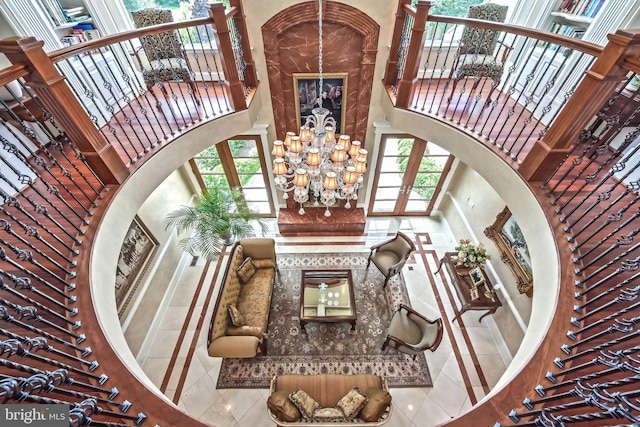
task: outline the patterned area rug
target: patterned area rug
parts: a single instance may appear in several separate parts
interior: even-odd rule
[[[267,388],[274,375],[288,373],[314,374],[319,373],[340,373],[344,374],[373,373],[386,377],[390,387],[431,387],[432,382],[424,354],[418,356],[415,361],[409,356],[392,349],[381,350],[386,334],[386,329],[394,312],[400,303],[410,304],[403,279],[397,276],[391,279],[384,291],[382,287],[384,278],[374,266],[365,269],[368,253],[278,255],[279,274],[273,294],[268,328],[267,355],[260,355],[250,359],[223,359],[217,385],[217,389],[230,388]],[[301,270],[350,269],[354,280],[357,318],[356,330],[352,332],[350,323],[325,323],[309,322],[306,326],[306,334],[302,333],[299,322],[299,303]]]

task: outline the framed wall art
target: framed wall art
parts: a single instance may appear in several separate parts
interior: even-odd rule
[[[512,215],[507,206],[496,217],[495,222],[484,230],[485,235],[491,239],[499,249],[502,261],[506,263],[512,271],[516,279],[519,292],[531,297],[533,292],[533,279],[531,263],[528,247],[521,230],[515,219]]]
[[[481,269],[478,267],[472,269],[469,273],[472,282],[474,286],[475,287],[476,287],[485,282],[484,276]]]
[[[125,238],[120,250],[116,272],[116,281],[115,285],[116,303],[119,315],[122,315],[140,283],[140,282],[152,259],[158,246],[158,242],[144,225],[138,216],[135,216],[125,236]]]
[[[336,123],[336,134],[340,134],[344,132],[343,125],[343,120],[345,113],[345,104],[343,94],[346,94],[348,73],[333,73],[323,74],[323,87],[320,89],[320,83],[319,74],[309,73],[293,73],[294,94],[296,101],[296,116],[299,117],[299,125],[302,126],[306,121],[307,117],[311,115],[312,110],[317,107],[324,107],[330,111],[329,115],[335,119]]]

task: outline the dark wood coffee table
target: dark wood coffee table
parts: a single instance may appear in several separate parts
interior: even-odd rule
[[[351,270],[302,270],[300,309],[300,323],[302,331],[306,332],[305,327],[306,323],[311,322],[331,323],[344,322],[350,322],[354,331],[356,326],[356,315],[354,290]],[[320,285],[327,284],[324,301],[321,297]]]

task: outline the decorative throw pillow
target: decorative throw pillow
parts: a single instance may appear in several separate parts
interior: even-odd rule
[[[364,407],[358,412],[358,417],[365,422],[375,422],[380,419],[390,404],[392,399],[390,394],[386,390],[375,387],[371,387],[366,390],[365,395],[367,396],[368,400]]]
[[[343,412],[347,420],[351,420],[354,418],[367,402],[368,398],[359,391],[360,390],[356,387],[351,390],[337,402],[336,407],[340,408]]]
[[[335,408],[319,408],[314,411],[313,417],[313,421],[326,422],[338,422],[345,421],[344,414],[341,409],[333,407]]]
[[[230,318],[231,321],[233,325],[239,327],[244,325],[244,318],[240,312],[238,310],[235,305],[231,304],[228,304],[228,310]]]
[[[264,258],[266,259],[252,259],[253,264],[256,269],[267,268],[275,268],[275,264],[273,260],[269,258]]]
[[[298,389],[290,394],[289,398],[298,409],[303,417],[307,420],[311,420],[316,409],[320,407],[319,403],[302,389]]]
[[[288,393],[284,391],[277,391],[270,395],[267,401],[268,408],[276,417],[279,421],[294,422],[299,421],[301,417],[301,414],[294,404],[289,400]]]
[[[247,257],[237,269],[237,273],[238,277],[242,284],[246,284],[252,278],[255,273],[255,266],[252,261],[251,257]]]

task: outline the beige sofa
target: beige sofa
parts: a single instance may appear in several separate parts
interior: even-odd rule
[[[311,375],[291,374],[285,374],[274,377],[271,382],[270,393],[267,403],[269,416],[276,425],[289,427],[316,426],[381,426],[390,419],[392,412],[391,398],[386,380],[381,376],[370,374],[356,374],[352,375],[332,374],[315,374]],[[337,412],[342,414],[342,420],[339,416],[334,419],[311,416],[305,416],[304,412],[309,412],[313,409],[316,415],[324,409],[328,411],[335,411],[336,407],[341,409]],[[301,402],[299,398],[299,390],[303,390],[308,397],[307,402]],[[359,400],[345,398],[354,394],[365,396]],[[357,388],[358,393],[353,392],[353,388]]]
[[[213,357],[236,358],[252,358],[259,352],[266,354],[266,334],[272,293],[277,269],[275,249],[275,240],[267,238],[247,238],[235,243],[232,249],[209,327],[208,344],[208,354]]]

